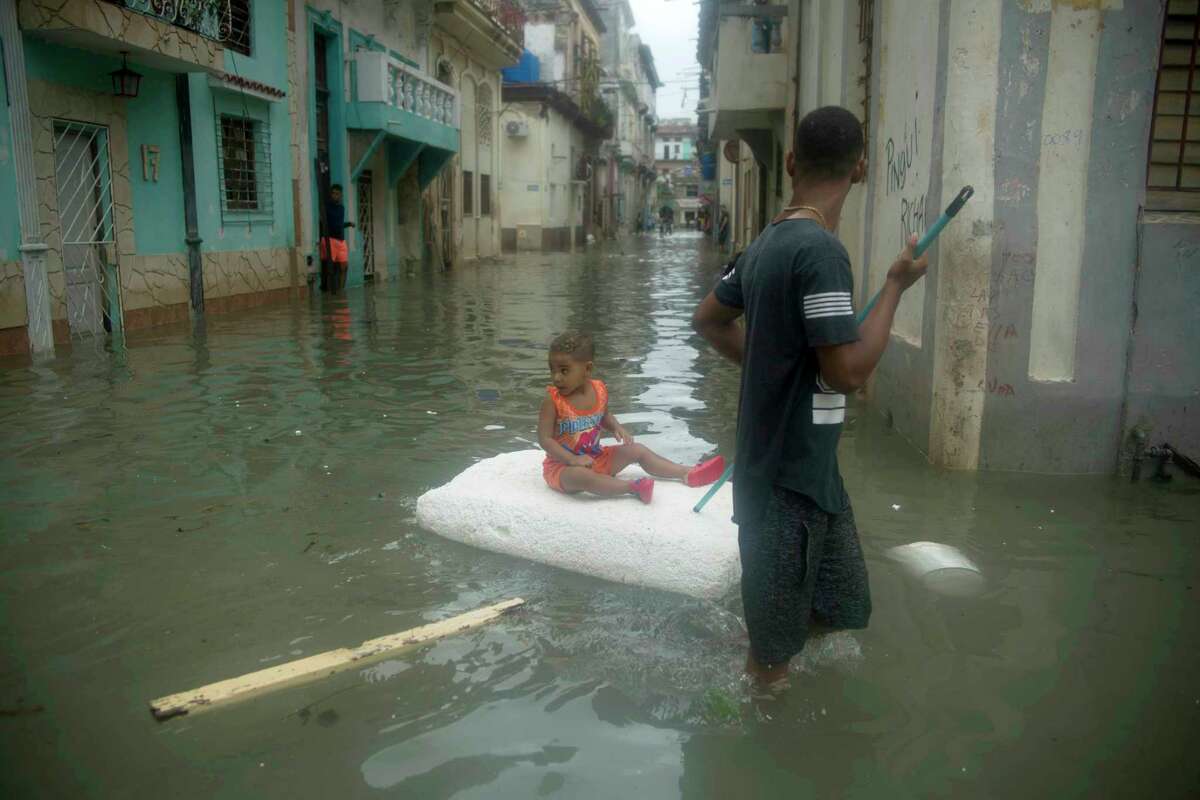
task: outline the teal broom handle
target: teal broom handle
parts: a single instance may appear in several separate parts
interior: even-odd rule
[[[720,477],[693,508],[693,513],[699,513],[732,475],[734,466],[731,461],[725,469]]]
[[[933,243],[942,231],[957,214],[974,193],[973,187],[968,185],[964,187],[952,202],[933,224],[926,231],[917,243],[914,249],[914,258],[919,258]],[[858,316],[858,324],[862,323],[876,304],[882,292],[882,286],[871,298]]]

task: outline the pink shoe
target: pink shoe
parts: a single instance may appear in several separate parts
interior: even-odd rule
[[[699,487],[709,485],[718,480],[725,470],[725,459],[721,456],[717,456],[694,467],[687,475],[685,479],[687,485],[691,487]]]
[[[633,481],[631,485],[635,493],[644,504],[651,504],[654,487],[654,480],[650,478],[641,478]]]

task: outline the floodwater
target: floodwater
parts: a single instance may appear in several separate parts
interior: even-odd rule
[[[599,248],[584,255],[534,255],[350,291],[347,296],[211,318],[201,333],[184,326],[143,333],[117,354],[83,343],[46,364],[0,363],[0,496],[0,797],[347,797],[480,798],[1194,796],[1200,784],[1199,484],[1181,475],[1168,485],[1103,478],[941,473],[864,409],[851,418],[840,452],[871,572],[875,612],[869,630],[815,639],[796,666],[792,689],[774,701],[753,697],[739,675],[745,644],[736,597],[717,604],[607,583],[458,545],[421,531],[414,523],[414,499],[482,457],[529,446],[546,377],[544,343],[568,325],[593,330],[614,410],[642,441],[681,461],[732,448],[737,375],[691,335],[688,318],[719,264],[701,238],[683,233]],[[401,630],[517,595],[529,607],[484,628],[309,684],[159,724],[147,712],[149,699]],[[891,549],[921,541],[947,545],[980,571],[971,591],[952,591],[907,569]]]

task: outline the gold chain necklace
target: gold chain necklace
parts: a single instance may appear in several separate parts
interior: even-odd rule
[[[785,207],[780,211],[783,213],[798,211],[806,211],[810,212],[816,216],[818,221],[824,229],[828,230],[830,229],[825,217],[821,211],[814,207],[805,205],[791,206]]]

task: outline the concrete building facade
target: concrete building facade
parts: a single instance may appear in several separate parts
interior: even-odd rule
[[[308,100],[298,137],[304,157],[302,198],[309,204],[303,216],[301,241],[314,252],[323,227],[322,210],[330,184],[343,185],[348,219],[356,225],[346,233],[350,254],[349,285],[392,277],[428,265],[441,269],[462,260],[496,255],[499,236],[495,203],[499,164],[495,107],[499,93],[499,69],[519,59],[523,20],[519,7],[505,0],[482,6],[469,0],[390,0],[380,3],[345,4],[332,0],[315,0],[304,7],[308,26],[297,40],[293,82]]]
[[[627,0],[599,0],[597,4],[607,29],[601,36],[601,54],[602,62],[601,93],[613,114],[613,134],[602,146],[599,158],[599,189],[602,200],[602,226],[606,236],[641,231],[653,204],[655,180],[653,138],[656,127],[656,91],[661,85],[651,50],[632,29],[635,24],[634,14]]]
[[[798,44],[792,34],[798,23],[789,7],[781,4],[735,3],[702,0],[697,55],[703,71],[699,115],[701,127],[701,154],[715,161],[717,216],[728,215],[729,229],[727,244],[731,251],[744,249],[786,200],[783,161],[787,148],[789,89],[795,76],[794,59]]]
[[[732,203],[739,221],[733,246],[743,247],[784,199],[770,175],[774,162],[757,129],[786,144],[799,116],[824,104],[840,104],[864,118],[871,174],[865,186],[852,188],[838,232],[854,263],[859,308],[875,293],[907,233],[923,233],[964,184],[976,194],[932,250],[930,275],[905,295],[893,326],[892,341],[869,389],[869,403],[937,464],[953,468],[1085,473],[1118,471],[1144,442],[1171,444],[1187,454],[1199,451],[1200,362],[1187,344],[1200,296],[1200,174],[1188,109],[1196,109],[1198,12],[1194,3],[1135,0],[1078,4],[952,0],[839,2],[795,0],[785,5],[704,5],[701,50],[713,82],[707,112],[713,138],[738,138],[721,167],[733,184],[720,201]],[[726,113],[730,86],[747,87],[750,74],[777,76],[758,83],[784,87],[784,98],[747,100],[739,89],[732,119]]]
[[[600,35],[607,29],[593,0],[530,0],[526,2],[525,45],[527,53],[519,70],[506,72],[502,88],[501,151],[503,170],[500,192],[502,250],[571,250],[585,244],[588,236],[602,230],[603,203],[598,191],[597,170],[599,144],[612,134],[612,113],[601,97]]]
[[[429,70],[440,80],[453,86],[460,94],[464,115],[461,121],[461,146],[460,153],[428,189],[426,200],[432,210],[430,224],[440,242],[438,249],[443,263],[498,256],[500,247],[499,185],[501,178],[500,114],[501,70],[517,64],[523,51],[525,15],[517,0],[495,0],[489,4],[466,0],[435,3]]]
[[[657,191],[656,212],[660,212],[665,207],[675,211],[675,225],[681,227],[695,227],[702,206],[701,197],[701,175],[697,145],[697,125],[689,118],[674,118],[661,120],[655,133],[655,168],[657,175]]]

